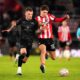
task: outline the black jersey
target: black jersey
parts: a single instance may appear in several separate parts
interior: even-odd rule
[[[5,30],[9,28],[10,26],[10,20],[8,19],[3,19],[1,23],[1,30]]]
[[[20,25],[21,29],[20,34],[20,38],[23,39],[29,39],[27,38],[32,39],[35,37],[35,31],[37,30],[38,26],[38,24],[36,20],[35,19],[29,20],[23,19],[19,19],[21,20],[17,21],[17,25]]]
[[[10,28],[10,21],[12,21],[8,18],[2,18],[1,21],[1,25],[0,30],[1,30],[1,34],[3,37],[7,37],[9,33],[5,31],[6,32],[2,32],[4,30],[6,30]]]

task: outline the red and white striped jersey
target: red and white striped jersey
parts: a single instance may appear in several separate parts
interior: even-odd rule
[[[59,41],[65,42],[66,41],[70,41],[71,40],[71,36],[69,26],[63,27],[64,26],[60,26],[59,28],[58,26],[58,37]]]
[[[43,25],[39,28],[44,27],[45,27],[47,28],[43,30],[41,34],[39,34],[38,38],[44,39],[42,38],[46,39],[49,38],[53,38],[52,27],[52,22],[55,18],[55,16],[49,14],[45,17],[37,16],[36,19],[39,23],[43,23]]]

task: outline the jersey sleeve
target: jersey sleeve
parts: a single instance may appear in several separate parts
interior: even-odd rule
[[[57,22],[61,22],[65,20],[67,18],[65,17],[59,18],[55,17],[54,21]]]
[[[20,19],[16,21],[16,24],[19,25],[21,24],[22,20],[23,19]]]
[[[49,14],[50,20],[54,21],[55,20],[55,16],[51,14]]]

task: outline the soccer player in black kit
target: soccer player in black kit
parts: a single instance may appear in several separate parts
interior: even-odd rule
[[[24,17],[19,20],[15,22],[14,26],[19,25],[20,25],[21,29],[20,38],[20,55],[18,60],[18,64],[17,75],[22,75],[22,69],[21,68],[23,63],[25,63],[27,61],[31,51],[32,47],[33,40],[36,36],[35,33],[36,35],[36,31],[38,27],[38,24],[36,20],[32,18],[33,16],[33,9],[31,7],[27,7],[25,10],[24,15]]]
[[[16,35],[13,33],[15,33],[13,29],[12,31],[13,26],[10,26],[14,24],[14,21],[12,21],[9,15],[7,14],[9,13],[4,13],[2,16],[1,22],[2,20],[1,25],[1,34],[3,39],[5,40],[7,38],[8,39],[9,47],[9,54],[11,59],[16,56],[17,52],[16,42],[17,40],[16,39]]]

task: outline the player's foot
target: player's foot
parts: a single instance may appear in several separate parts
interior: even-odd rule
[[[17,75],[22,75],[22,71],[20,66],[19,68],[18,66]]]
[[[17,75],[22,75],[22,73],[17,73]]]
[[[46,66],[42,65],[40,67],[41,72],[44,73],[45,73],[45,67]]]

